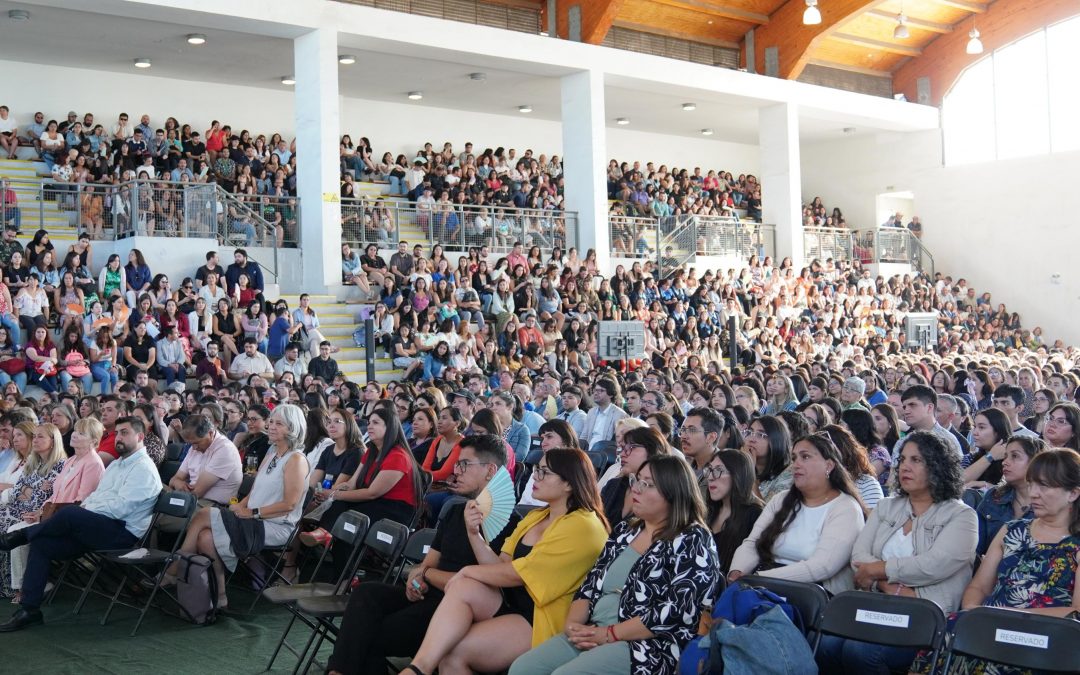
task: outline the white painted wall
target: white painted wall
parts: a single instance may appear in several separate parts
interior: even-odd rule
[[[111,128],[120,112],[127,112],[135,123],[142,114],[149,114],[156,128],[170,115],[204,133],[213,118],[232,125],[235,133],[247,128],[254,135],[279,132],[291,140],[294,128],[293,95],[289,88],[273,89],[174,80],[146,74],[125,74],[0,60],[0,70],[6,74],[0,96],[20,124],[30,123],[35,110],[46,112],[46,119],[64,120],[68,110],[94,113],[95,121]],[[449,140],[459,152],[469,140],[478,153],[489,147],[515,147],[520,155],[529,147],[537,154],[563,154],[561,123],[518,115],[484,114],[419,105],[343,97],[341,109],[342,129],[356,140],[361,136],[370,138],[378,155],[385,151],[412,155],[429,140],[438,148]],[[623,129],[607,129],[608,158],[683,167],[722,168],[733,173],[758,173],[758,150],[754,145],[667,135]]]
[[[1043,326],[1045,337],[1080,343],[1080,324],[1074,319],[1080,312],[1080,271],[1074,259],[1080,239],[1074,220],[1080,211],[1080,191],[1076,187],[1076,177],[1080,175],[1080,153],[1069,153],[972,165],[942,167],[939,132],[922,132],[907,134],[888,134],[803,146],[802,179],[804,200],[820,194],[829,209],[840,205],[850,226],[858,229],[876,224],[875,197],[882,192],[913,191],[916,208],[924,227],[923,241],[935,258],[936,269],[957,278],[963,275],[979,292],[990,291],[994,300],[1020,312],[1026,327]]]

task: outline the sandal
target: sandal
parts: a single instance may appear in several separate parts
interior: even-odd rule
[[[405,670],[410,671],[416,675],[427,675],[413,664],[409,663],[406,667],[405,665]]]
[[[319,546],[329,547],[333,539],[332,535],[326,530],[322,528],[317,528],[313,530],[299,534],[300,541],[305,545],[310,547]]]

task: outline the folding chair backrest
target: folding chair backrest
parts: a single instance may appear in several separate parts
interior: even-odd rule
[[[590,451],[586,453],[593,465],[596,474],[598,478],[603,474],[607,466],[607,457],[605,453],[601,452]]]
[[[380,554],[387,558],[396,560],[408,540],[409,532],[406,526],[388,519],[381,519],[370,528],[365,538],[365,548]]]
[[[786,599],[790,604],[798,610],[807,631],[816,633],[812,643],[816,646],[816,635],[826,608],[829,603],[829,596],[823,587],[815,583],[798,582],[755,575],[749,575],[739,579],[740,584],[751,587],[763,587]]]
[[[946,625],[945,616],[940,608],[930,600],[887,595],[862,591],[847,591],[832,597],[825,609],[820,626],[821,633],[872,643],[900,647],[930,649],[937,653],[943,643]]]
[[[168,484],[178,471],[181,465],[180,461],[166,459],[158,466],[159,476],[164,485]]]
[[[435,529],[431,528],[427,528],[415,531],[408,539],[403,554],[403,558],[410,563],[418,563],[427,555],[435,536]]]
[[[198,507],[198,501],[196,496],[192,493],[173,491],[163,491],[159,496],[155,508],[155,514],[170,516],[178,518],[187,518],[193,515]]]
[[[184,445],[183,443],[174,442],[169,444],[166,446],[165,461],[175,461],[179,462],[183,453]]]
[[[238,499],[242,499],[250,493],[254,483],[256,476],[251,474],[245,474],[242,478],[241,484],[239,486],[237,495]]]
[[[370,527],[370,518],[365,514],[355,511],[345,511],[339,516],[331,530],[331,536],[349,546],[357,546],[364,540]]]
[[[961,654],[1018,668],[1040,671],[1080,673],[1080,622],[1069,619],[1035,615],[1011,609],[980,607],[963,612],[955,624],[947,664],[951,663],[954,654]]]

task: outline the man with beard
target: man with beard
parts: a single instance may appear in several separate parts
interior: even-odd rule
[[[350,637],[336,641],[334,652],[327,665],[328,672],[386,675],[386,657],[412,655],[419,649],[431,619],[442,598],[445,585],[462,567],[478,564],[470,539],[483,517],[473,500],[507,461],[507,446],[501,438],[488,434],[464,437],[449,485],[455,494],[468,498],[470,502],[450,506],[438,526],[433,543],[423,561],[411,571],[405,585],[374,583],[362,583],[351,593],[339,634]],[[502,538],[514,530],[517,521],[513,518],[496,540],[490,543],[493,550],[499,550]]]
[[[0,632],[13,632],[44,621],[40,609],[52,561],[74,559],[90,551],[131,548],[146,532],[152,519],[152,513],[162,487],[157,469],[144,447],[145,427],[137,417],[122,417],[116,421],[115,448],[118,458],[108,466],[96,490],[80,505],[61,509],[44,523],[0,535],[0,550],[8,551],[29,544],[29,556],[23,580],[20,607],[6,623],[0,625]]]

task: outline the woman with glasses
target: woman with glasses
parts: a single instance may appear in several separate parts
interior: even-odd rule
[[[1041,436],[1044,431],[1050,408],[1057,402],[1057,397],[1053,390],[1045,387],[1034,392],[1033,401],[1033,415],[1023,420],[1023,426]]]
[[[257,466],[261,464],[269,447],[269,441],[266,431],[266,424],[271,412],[265,405],[256,404],[248,408],[244,418],[247,429],[245,433],[237,437],[237,447],[246,466],[249,464]]]
[[[775,495],[791,487],[793,477],[792,470],[789,464],[791,460],[791,436],[786,425],[780,418],[772,416],[764,416],[752,421],[745,438],[746,444],[745,449],[754,461],[758,482],[756,489],[765,504]]]
[[[763,508],[764,504],[754,492],[756,479],[753,462],[744,451],[732,449],[725,449],[715,452],[704,470],[708,493],[706,502],[707,518],[718,554],[720,573],[726,575],[735,552],[750,533]]]
[[[1043,435],[1044,440],[1052,447],[1063,447],[1072,449],[1080,452],[1080,408],[1075,403],[1065,402],[1060,402],[1051,407],[1048,413]]]
[[[713,594],[719,578],[715,548],[705,521],[705,510],[695,476],[684,459],[664,454],[645,460],[630,479],[633,496],[633,517],[618,524],[572,602],[563,632],[548,639],[515,661],[510,675],[548,675],[554,672],[593,673],[631,673],[635,675],[663,675],[677,673],[679,651],[695,634],[703,602]]]
[[[523,653],[562,632],[573,597],[604,545],[607,531],[591,462],[583,451],[575,449],[551,449],[536,468],[533,496],[547,503],[547,507],[533,510],[524,517],[496,554],[484,539],[479,526],[484,517],[477,508],[465,509],[470,542],[479,564],[462,568],[446,585],[444,597],[431,620],[428,631],[412,662],[402,671],[402,675],[426,675],[438,669],[441,673],[494,672],[506,669]]]
[[[619,472],[616,478],[607,483],[601,491],[601,495],[605,516],[609,523],[620,523],[633,514],[633,493],[630,489],[630,482],[644,463],[656,456],[671,454],[670,446],[661,432],[651,427],[629,429],[624,433],[622,441],[618,446],[618,462]]]
[[[826,434],[815,434],[799,440],[792,450],[792,487],[774,496],[767,504],[749,536],[735,552],[727,579],[732,582],[747,574],[755,573],[777,578],[822,584],[831,594],[853,589],[853,575],[849,563],[854,542],[864,523],[864,508],[836,447]]]

